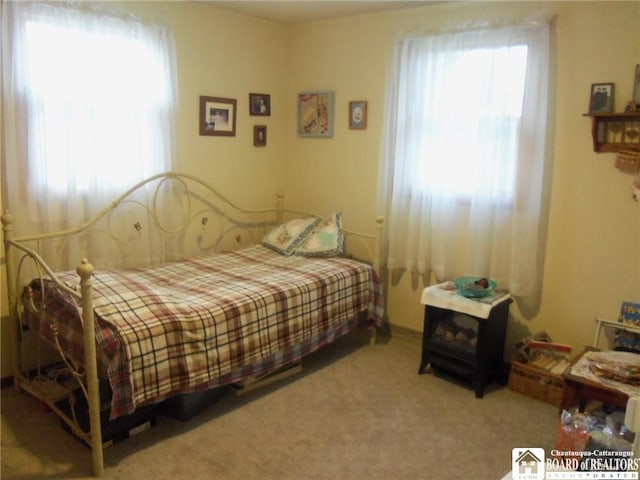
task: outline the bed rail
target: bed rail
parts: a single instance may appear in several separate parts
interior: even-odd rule
[[[94,267],[86,258],[94,258],[89,237],[97,232],[106,235],[112,248],[105,249],[107,253],[119,252],[118,267],[138,266],[137,242],[149,239],[157,251],[145,257],[145,261],[162,262],[181,259],[203,251],[220,251],[257,243],[269,229],[290,217],[319,216],[306,212],[284,209],[284,193],[278,192],[274,206],[263,209],[251,210],[239,207],[206,183],[194,176],[169,172],[150,177],[133,186],[88,221],[76,227],[24,236],[14,236],[14,217],[6,211],[0,217],[3,226],[8,295],[9,299],[12,373],[16,390],[24,389],[44,402],[54,411],[91,447],[94,475],[101,476],[104,471],[100,408],[100,399],[93,308],[92,279]],[[83,321],[85,361],[83,366],[67,365],[87,398],[90,420],[90,432],[83,432],[76,422],[57,407],[55,394],[46,386],[36,384],[26,375],[21,364],[20,345],[21,330],[18,299],[21,291],[33,278],[48,279],[79,302]],[[373,235],[345,229],[345,244],[349,256],[371,263],[376,271],[380,271],[382,217],[378,217]],[[73,253],[84,260],[75,268],[80,278],[80,291],[70,288],[56,276],[56,271],[68,269],[68,265],[56,265],[48,262],[42,257],[70,257]],[[376,327],[372,326],[370,343],[375,343]]]

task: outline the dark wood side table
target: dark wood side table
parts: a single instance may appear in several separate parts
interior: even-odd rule
[[[564,386],[563,399],[559,410],[568,409],[578,404],[579,411],[584,411],[588,400],[596,400],[616,407],[625,408],[629,397],[625,392],[616,389],[571,373],[573,369],[569,368],[563,376],[565,382]],[[589,351],[598,351],[598,349],[591,347],[587,347],[577,358],[572,361],[573,366]]]

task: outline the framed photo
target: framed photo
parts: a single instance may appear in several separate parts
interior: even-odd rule
[[[261,125],[255,125],[253,131],[253,145],[258,147],[262,146],[266,146],[267,142],[267,126]]]
[[[236,99],[232,99],[217,97],[200,96],[200,117],[199,121],[200,129],[200,135],[223,136],[236,136],[236,109],[237,103]]]
[[[366,129],[367,123],[367,101],[349,101],[349,129],[361,130]]]
[[[613,112],[614,108],[614,83],[599,83],[597,84],[592,84],[589,107],[589,113],[602,113]]]
[[[255,116],[271,116],[270,99],[270,95],[267,94],[251,93],[250,92],[249,97],[250,115]]]
[[[328,138],[333,136],[334,120],[334,91],[306,91],[298,94],[297,103],[298,116],[297,125],[298,137],[319,137]]]
[[[635,67],[634,85],[633,92],[633,103],[636,107],[636,108],[640,109],[640,64]]]

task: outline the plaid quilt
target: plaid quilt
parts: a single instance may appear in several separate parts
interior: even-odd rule
[[[281,255],[262,246],[253,246],[242,250],[167,264],[159,267],[124,271],[100,270],[95,273],[93,283],[97,342],[101,359],[112,387],[111,418],[131,413],[140,405],[158,401],[172,395],[223,384],[273,368],[316,349],[348,331],[351,319],[366,311],[368,319],[378,325],[382,324],[383,306],[378,277],[371,267],[363,263],[343,258],[309,258]],[[72,357],[82,358],[82,336],[78,308],[68,295],[58,293],[51,285],[47,285],[47,314],[54,318],[64,347]],[[78,283],[78,277],[69,271],[60,277],[70,285]]]

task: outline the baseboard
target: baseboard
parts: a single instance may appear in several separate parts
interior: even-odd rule
[[[423,332],[419,331],[406,327],[389,323],[389,331],[393,334],[401,334],[417,338],[422,340]]]

